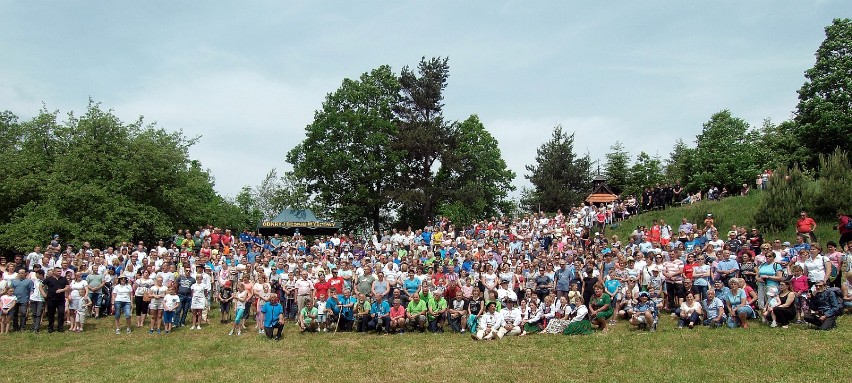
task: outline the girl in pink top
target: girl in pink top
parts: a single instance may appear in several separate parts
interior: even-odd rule
[[[4,292],[4,293],[0,299],[0,333],[8,334],[11,322],[10,312],[14,307],[17,303],[17,299],[15,295],[13,295],[13,287],[7,287]]]

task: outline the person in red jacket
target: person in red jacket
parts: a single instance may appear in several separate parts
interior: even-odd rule
[[[849,223],[852,218],[844,213],[844,212],[839,210],[837,213],[838,220],[838,224],[837,229],[840,235],[839,244],[839,249],[844,249],[847,243],[852,241],[852,228],[849,228],[850,224]]]
[[[816,243],[817,239],[815,235],[814,231],[816,227],[816,223],[813,219],[809,217],[805,211],[801,211],[800,217],[797,221],[796,227],[797,233],[802,235],[808,243]]]

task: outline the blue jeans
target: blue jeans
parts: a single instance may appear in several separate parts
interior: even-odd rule
[[[755,311],[749,306],[745,305],[733,310],[735,311],[728,317],[727,324],[729,328],[733,328],[743,325],[739,321],[738,314],[744,314],[748,318],[755,318],[756,316]]]
[[[176,312],[175,317],[176,325],[184,325],[186,321],[187,314],[189,313],[191,306],[192,298],[188,295],[186,296],[180,295],[180,304]]]
[[[131,317],[131,302],[120,302],[116,301],[114,307],[115,320],[120,318],[123,311],[126,319]]]
[[[101,305],[101,299],[102,295],[101,293],[97,293],[91,292],[93,293],[89,293],[89,298],[93,307],[98,309]]]

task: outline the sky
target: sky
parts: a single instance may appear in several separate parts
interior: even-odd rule
[[[34,117],[41,108],[83,114],[90,98],[129,123],[141,116],[163,128],[201,139],[189,153],[214,175],[218,193],[233,197],[245,186],[257,186],[271,169],[288,170],[285,154],[304,138],[304,130],[328,94],[338,89],[342,82],[387,63],[397,73],[405,66],[415,67],[422,57],[449,57],[450,76],[445,93],[444,119],[460,121],[475,113],[498,142],[506,163],[517,175],[514,186],[527,186],[525,165],[534,163],[536,149],[549,139],[556,124],[575,134],[575,151],[601,160],[617,139],[634,155],[642,151],[666,158],[679,137],[691,145],[713,113],[725,109],[758,128],[766,117],[777,123],[791,118],[797,102],[797,92],[832,19],[852,16],[852,4],[846,1],[616,1],[583,3],[572,1],[262,1],[240,2],[212,1],[46,1],[32,2],[0,0],[0,110],[10,110],[23,119]]]

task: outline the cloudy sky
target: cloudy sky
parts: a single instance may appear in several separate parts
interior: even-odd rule
[[[791,117],[805,70],[814,64],[814,55],[832,18],[852,16],[849,1],[631,1],[627,2],[429,1],[249,1],[147,1],[143,2],[57,1],[32,2],[0,0],[0,107],[27,119],[45,105],[51,110],[83,112],[90,97],[129,122],[140,116],[165,128],[203,138],[190,152],[216,177],[216,190],[233,197],[245,185],[257,185],[271,168],[288,169],[283,155],[304,137],[304,129],[329,92],[336,90],[344,78],[352,78],[386,63],[398,73],[404,65],[415,66],[421,57],[449,56],[450,77],[445,96],[445,118],[460,120],[476,113],[499,142],[506,163],[519,175],[514,184],[525,187],[524,165],[534,162],[535,149],[549,138],[556,123],[576,134],[576,149],[602,159],[614,140],[620,139],[634,155],[642,151],[666,157],[678,137],[690,143],[712,114],[725,108],[757,127],[766,117],[779,122]]]

